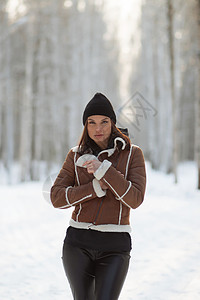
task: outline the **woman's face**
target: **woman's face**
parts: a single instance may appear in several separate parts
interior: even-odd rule
[[[104,149],[107,147],[109,138],[111,133],[111,119],[108,117],[100,115],[95,115],[88,117],[88,123],[87,128],[89,137],[93,140],[94,140],[97,145],[102,149]]]

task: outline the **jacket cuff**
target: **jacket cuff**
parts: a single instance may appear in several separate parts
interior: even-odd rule
[[[100,166],[95,172],[93,175],[94,175],[97,180],[100,180],[105,174],[112,164],[110,161],[106,160],[104,160]]]
[[[106,192],[103,190],[102,189],[99,182],[95,177],[92,182],[94,190],[97,196],[98,197],[102,197],[106,195]]]

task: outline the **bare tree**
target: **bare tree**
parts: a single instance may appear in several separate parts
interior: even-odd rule
[[[82,126],[80,122],[84,106],[96,91],[103,91],[112,101],[115,108],[119,108],[134,92],[139,91],[158,113],[155,117],[151,115],[141,126],[141,131],[133,132],[134,142],[142,146],[146,156],[151,162],[153,167],[168,172],[174,172],[177,182],[177,161],[194,160],[194,152],[200,172],[200,111],[199,62],[195,57],[200,48],[198,43],[200,29],[196,30],[197,6],[199,9],[199,0],[191,0],[184,3],[180,0],[154,0],[142,1],[141,14],[138,6],[137,24],[135,27],[135,4],[130,1],[128,9],[122,10],[120,1],[101,1],[83,0],[65,1],[27,0],[23,1],[24,11],[20,9],[21,1],[16,6],[16,13],[9,11],[6,0],[0,3],[0,41],[1,45],[0,62],[1,71],[0,94],[0,152],[1,160],[11,174],[14,160],[21,169],[21,180],[32,179],[37,180],[41,178],[41,169],[48,174],[54,165],[61,162],[69,148],[78,142],[78,137],[81,132]]]
[[[26,29],[26,47],[25,70],[25,82],[23,102],[22,107],[21,130],[20,150],[21,172],[21,179],[22,181],[30,179],[31,170],[32,152],[32,112],[33,92],[32,88],[33,66],[34,40],[34,20],[32,15],[30,15],[28,21]]]
[[[4,57],[4,51],[3,43],[5,36],[5,27],[6,29],[5,15],[4,6],[1,2],[0,4],[0,43],[1,47],[0,56],[0,67],[1,71],[0,76],[0,129],[1,127],[0,134],[0,157],[2,157],[3,159],[4,141],[3,143],[4,133],[3,135],[4,129],[4,124],[3,120],[4,112],[4,100],[3,102],[4,96],[4,73],[4,63],[3,65]]]
[[[7,27],[5,39],[5,74],[5,105],[5,133],[6,131],[5,138],[4,159],[5,163],[8,173],[8,179],[10,183],[11,177],[11,169],[13,164],[14,146],[14,142],[13,144],[14,139],[13,124],[13,97],[12,90],[13,92],[12,86],[11,65],[11,50],[12,52],[11,45],[11,35]]]
[[[178,153],[178,147],[177,120],[177,109],[175,95],[175,87],[174,66],[174,18],[173,1],[171,0],[167,0],[168,14],[168,19],[169,23],[168,24],[169,44],[170,67],[170,81],[172,108],[172,124],[173,144],[173,169],[175,184],[178,180],[177,175]]]
[[[197,188],[200,189],[200,0],[198,0],[197,5],[197,25],[198,39],[197,48],[198,46],[197,53],[197,62],[198,66],[197,77],[197,99],[196,104],[197,102],[196,109],[196,146],[195,146],[197,163],[198,177],[198,181]]]

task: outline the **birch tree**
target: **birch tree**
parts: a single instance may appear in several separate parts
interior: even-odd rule
[[[13,95],[11,69],[11,35],[9,31],[8,26],[6,26],[5,39],[5,74],[5,112],[4,110],[5,116],[5,138],[4,159],[6,168],[8,172],[8,176],[9,184],[11,181],[11,171],[13,164],[14,147],[13,140],[14,142],[13,121]]]
[[[46,148],[46,139],[48,136],[45,137],[45,140],[43,137],[45,129],[45,123],[51,120],[47,117],[48,109],[45,105],[47,96],[47,92],[45,90],[45,77],[48,72],[45,67],[46,63],[46,60],[48,60],[47,45],[47,39],[45,35],[45,31],[44,26],[48,26],[48,21],[45,12],[46,6],[41,3],[37,2],[37,6],[36,7],[38,11],[37,18],[37,38],[36,42],[37,46],[35,54],[35,61],[34,84],[34,91],[35,89],[34,98],[34,120],[33,153],[32,176],[35,180],[40,178],[40,167],[42,159],[42,153]],[[46,29],[46,33],[48,32]]]
[[[198,175],[197,188],[200,189],[200,0],[198,0],[197,5],[197,30],[198,34],[197,51],[197,67],[198,65],[197,74],[197,92],[196,111],[196,136],[195,155],[197,162],[197,170]]]
[[[199,75],[199,60],[197,59],[199,51],[199,31],[196,19],[200,0],[192,0],[184,3],[180,0],[142,1],[142,9],[135,25],[135,3],[131,0],[122,10],[123,1],[61,0],[56,1],[36,0],[25,0],[17,4],[13,2],[11,7],[16,7],[16,12],[5,10],[7,1],[1,1],[0,38],[1,47],[0,60],[1,73],[0,90],[0,152],[1,160],[11,175],[14,159],[21,168],[21,180],[40,179],[43,173],[49,174],[55,163],[61,164],[69,148],[77,144],[82,128],[81,120],[83,108],[96,91],[101,91],[109,97],[116,109],[137,90],[157,112],[156,116],[140,119],[142,124],[140,132],[134,131],[134,142],[142,147],[146,158],[151,162],[153,167],[168,172],[172,172],[172,166],[176,167],[178,161],[194,160],[194,153],[199,167]],[[24,11],[19,10],[22,3]]]
[[[29,15],[29,17],[26,29],[26,46],[25,69],[25,82],[23,102],[22,108],[21,129],[20,151],[21,171],[21,179],[22,181],[30,179],[31,170],[32,152],[32,116],[33,96],[32,83],[33,73],[33,69],[34,37],[34,19],[32,15]]]
[[[169,23],[168,23],[169,43],[169,47],[170,67],[170,87],[171,91],[172,111],[172,125],[173,145],[173,166],[174,180],[176,184],[178,180],[177,175],[178,154],[178,147],[177,120],[177,109],[175,95],[175,87],[174,66],[174,19],[174,15],[173,4],[172,0],[168,0],[167,2],[168,10],[168,19]]]
[[[136,66],[134,60],[132,63],[136,69],[136,75],[133,74],[131,82],[131,86],[135,86],[139,90],[146,100],[147,102],[144,106],[148,108],[148,103],[151,105],[151,110],[147,118],[143,116],[143,125],[140,132],[136,132],[135,136],[136,142],[140,144],[143,147],[146,159],[150,160],[153,168],[162,170],[168,173],[172,171],[172,145],[171,114],[170,92],[169,94],[170,86],[169,57],[169,51],[167,51],[168,37],[168,23],[166,1],[159,1],[150,0],[143,4],[140,24],[141,26],[141,50]],[[153,110],[157,110],[157,114],[153,113]]]
[[[5,25],[6,27],[5,20],[5,14],[4,7],[5,3],[0,3],[0,44],[1,48],[0,55],[0,67],[1,71],[0,76],[0,129],[0,158],[4,157],[3,156],[3,133],[4,129],[3,118],[4,112],[3,101],[4,95],[3,97],[4,92],[3,83],[3,62],[4,58],[3,43],[5,35]]]

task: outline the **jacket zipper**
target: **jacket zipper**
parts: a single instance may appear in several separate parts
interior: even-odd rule
[[[105,198],[102,199],[100,204],[96,215],[93,223],[95,226],[96,222],[96,221],[100,211],[100,209],[103,203],[103,199]]]

